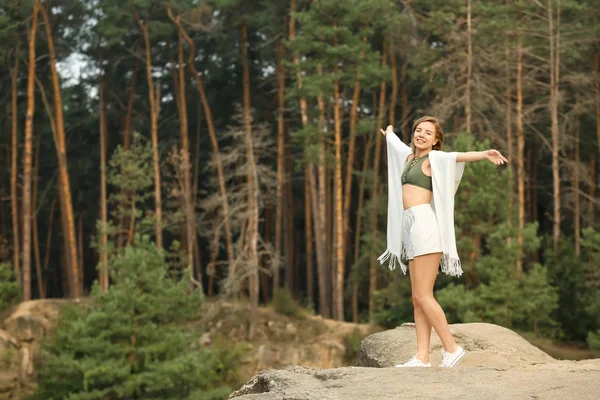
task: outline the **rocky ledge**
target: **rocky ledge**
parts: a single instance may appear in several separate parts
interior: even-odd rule
[[[416,348],[414,324],[405,324],[395,329],[370,335],[363,340],[357,359],[358,366],[323,370],[295,366],[277,370],[266,370],[254,377],[239,390],[231,394],[230,398],[238,400],[316,400],[335,399],[352,400],[375,399],[576,399],[598,399],[600,391],[600,360],[568,361],[555,360],[512,331],[494,324],[452,324],[451,329],[458,343],[467,351],[467,355],[457,368],[392,368],[396,364],[413,356]],[[431,344],[431,365],[438,365],[441,360],[441,344],[437,335],[433,332]]]

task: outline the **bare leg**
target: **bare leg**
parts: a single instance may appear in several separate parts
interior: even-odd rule
[[[419,304],[413,301],[414,315],[418,353],[417,357],[425,364],[429,363],[429,356],[431,332],[432,326],[429,322],[423,310],[419,305]],[[411,291],[415,293],[415,283],[413,262],[409,260],[409,271],[411,286]]]
[[[428,321],[434,328],[441,340],[445,350],[452,353],[457,349],[457,345],[450,331],[445,314],[433,295],[433,288],[438,272],[439,263],[441,258],[441,253],[434,253],[415,257],[412,263],[411,276],[411,285],[413,302],[416,311],[417,306],[423,311]]]

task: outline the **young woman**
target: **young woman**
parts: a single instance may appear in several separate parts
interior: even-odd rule
[[[434,284],[439,270],[453,276],[461,276],[462,270],[456,247],[454,228],[454,196],[463,174],[465,162],[487,160],[498,166],[508,161],[497,149],[478,152],[443,152],[443,131],[436,117],[426,116],[415,121],[412,131],[412,148],[403,143],[394,133],[391,125],[381,132],[386,138],[388,154],[388,208],[387,249],[379,258],[381,264],[388,260],[391,271],[399,263],[405,275],[408,267],[410,277],[417,341],[417,354],[407,362],[395,367],[430,367],[429,354],[431,327],[435,329],[443,344],[441,367],[454,367],[464,358],[465,352],[455,341],[450,331],[444,312],[433,296]]]

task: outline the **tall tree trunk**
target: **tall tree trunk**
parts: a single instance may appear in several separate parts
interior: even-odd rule
[[[33,191],[32,204],[33,216],[32,220],[33,230],[33,247],[36,270],[36,278],[38,290],[38,294],[41,299],[46,297],[43,285],[43,278],[41,266],[41,262],[39,244],[37,209],[37,205],[39,181],[39,168],[40,158],[41,136],[41,129],[37,129],[37,133],[35,155],[35,161],[33,175]]]
[[[377,288],[377,280],[379,264],[375,257],[371,257],[369,272],[369,305],[368,310],[369,318],[369,322],[373,324],[373,319],[375,306],[374,295]],[[371,201],[375,203],[378,201],[379,172],[381,160],[381,149],[382,145],[381,137],[383,136],[377,133],[376,137],[374,161],[373,167],[374,171],[373,176],[373,181],[371,189]],[[386,94],[386,84],[384,79],[380,84],[379,100],[377,124],[379,128],[384,125],[386,110],[385,106]],[[370,218],[370,231],[373,236],[377,234],[378,219],[377,212],[374,211]],[[382,59],[382,67],[387,66],[387,58],[388,44],[384,42],[384,47]],[[378,209],[374,206],[374,210]]]
[[[35,53],[36,36],[38,24],[38,14],[40,7],[39,0],[35,0],[34,4],[31,29],[29,39],[29,67],[27,91],[27,105],[24,144],[23,171],[23,196],[22,200],[23,224],[23,275],[22,279],[23,287],[23,299],[26,301],[31,299],[31,216],[32,212],[31,207],[31,179],[33,128],[33,121],[35,110],[35,74],[36,58]]]
[[[56,205],[56,199],[54,198],[51,203],[49,215],[48,229],[47,230],[45,252],[44,257],[44,261],[42,270],[47,272],[50,258],[52,238],[54,217]],[[47,288],[47,284],[48,278],[46,277],[43,282],[43,287],[44,299],[48,292]]]
[[[548,29],[550,53],[549,57],[550,69],[550,102],[552,137],[552,165],[553,187],[553,241],[554,251],[558,253],[559,242],[560,238],[561,206],[560,192],[559,137],[558,112],[558,104],[559,76],[560,60],[559,56],[560,52],[560,0],[558,1],[556,39],[553,24],[554,15],[553,14],[552,4],[553,0],[548,0],[547,4],[548,12]]]
[[[325,126],[325,106],[322,93],[320,92],[317,98],[319,112],[318,123],[319,140],[318,149],[318,198],[315,203],[318,207],[318,219],[315,227],[319,232],[317,243],[321,242],[322,250],[322,258],[319,264],[318,270],[319,276],[319,295],[320,311],[322,316],[327,318],[331,316],[331,305],[330,286],[331,278],[329,272],[330,263],[328,261],[329,236],[327,226],[327,209],[326,178],[324,124]],[[319,76],[323,74],[322,65],[319,64],[317,68]]]
[[[202,107],[201,103],[197,103],[197,111],[196,134],[195,150],[194,165],[193,188],[192,187],[193,203],[197,205],[198,189],[198,185],[200,169],[200,136],[201,132],[202,112]]]
[[[306,269],[307,291],[307,296],[308,304],[314,305],[314,289],[313,274],[314,268],[313,261],[314,257],[313,242],[313,226],[311,216],[311,187],[309,179],[305,179],[305,193],[307,194],[305,197],[305,209],[306,231]],[[307,176],[309,172],[305,171],[305,176]]]
[[[147,25],[148,21],[142,21],[136,11],[134,11],[134,17],[138,25],[143,36],[145,48],[145,54],[146,72],[148,88],[148,95],[150,104],[151,124],[151,133],[153,160],[155,191],[155,216],[156,244],[158,248],[163,248],[162,231],[162,203],[161,188],[160,165],[158,146],[158,118],[160,111],[160,85],[154,85],[152,74],[152,64],[151,47]]]
[[[195,206],[197,204],[198,188],[198,184],[200,168],[200,144],[201,122],[202,121],[201,114],[201,105],[199,102],[197,105],[197,116],[196,139],[195,147],[194,168],[192,195],[192,202]],[[201,259],[201,255],[198,241],[196,238],[194,251],[195,257],[194,256],[195,263],[196,279],[202,279],[202,275],[201,266],[202,262]]]
[[[344,189],[344,202],[343,215],[345,238],[344,249],[349,248],[348,244],[351,236],[349,227],[350,223],[350,211],[352,188],[353,173],[356,147],[356,135],[357,115],[359,106],[361,86],[360,81],[362,74],[362,68],[359,67],[355,81],[350,112],[350,138],[348,150],[348,155],[345,184]],[[353,284],[352,298],[353,316],[353,320],[357,317],[358,299],[355,297],[358,296],[358,284],[355,278]],[[362,61],[365,55],[364,47],[359,58]],[[367,43],[366,35],[363,39],[363,46]],[[353,261],[356,262],[357,256],[356,250]],[[395,84],[397,89],[397,80]]]
[[[267,270],[262,267],[266,264],[268,265],[268,261],[269,257],[266,255],[264,255],[258,259],[262,270],[259,271],[260,281],[260,293],[262,296],[262,300],[265,304],[269,302],[270,295],[271,291],[270,284],[270,274],[267,274]],[[264,208],[264,217],[263,230],[264,230],[263,237],[270,242],[273,228],[272,224],[273,214],[273,206],[269,205]]]
[[[199,96],[202,104],[211,143],[214,160],[216,165],[221,201],[221,211],[223,216],[226,244],[226,250],[229,267],[228,273],[230,277],[235,277],[235,269],[233,243],[231,224],[231,213],[229,205],[229,198],[226,187],[222,161],[211,109],[206,95],[201,77],[197,70],[194,62],[194,58],[196,54],[194,41],[185,30],[178,19],[174,19],[184,38],[188,44],[190,53],[190,57],[188,61],[188,66],[194,78]],[[168,11],[172,14],[169,6]]]
[[[77,251],[77,242],[75,232],[75,224],[68,170],[62,99],[59,77],[56,67],[56,60],[54,42],[49,17],[47,11],[44,6],[40,6],[40,11],[44,20],[50,60],[50,67],[53,86],[54,107],[56,130],[56,136],[55,145],[58,157],[59,171],[59,188],[61,203],[61,213],[63,216],[63,226],[67,264],[70,271],[68,275],[70,276],[70,297],[81,297],[83,290],[79,277],[79,271]]]
[[[78,235],[77,246],[78,244],[78,260],[79,266],[78,270],[79,274],[78,279],[83,285],[84,279],[84,253],[83,249],[84,233],[83,217],[84,213],[80,211],[77,231]]]
[[[339,80],[334,81],[334,92],[335,152],[334,202],[334,210],[335,238],[334,242],[336,273],[336,279],[334,287],[334,318],[340,320],[344,319],[343,311],[344,309],[343,305],[345,262],[344,242],[344,225],[342,209],[343,209],[342,186],[342,149],[340,105]],[[337,67],[335,73],[337,74]]]
[[[285,145],[284,124],[285,92],[285,73],[282,62],[283,60],[283,44],[280,43],[277,53],[277,95],[278,105],[277,128],[277,180],[276,199],[275,236],[275,252],[278,259],[273,272],[273,297],[279,288],[280,276],[280,266],[279,259],[281,255],[282,232],[283,210],[284,203],[283,200],[283,190],[285,182],[284,145]]]
[[[326,293],[327,289],[325,277],[325,237],[323,237],[324,232],[321,227],[321,207],[315,174],[315,166],[312,160],[308,160],[305,170],[305,180],[309,182],[309,188],[308,193],[310,197],[309,201],[312,212],[312,225],[314,232],[314,236],[316,255],[319,290],[319,309],[322,315],[327,308]],[[295,24],[296,0],[291,0],[290,11],[289,34],[290,41],[295,40]],[[296,51],[293,55],[293,60],[296,70],[296,78],[297,86],[300,91],[303,89],[303,79],[302,72],[300,68],[300,57]],[[302,127],[306,128],[308,124],[307,100],[301,95],[299,99]]]
[[[19,57],[19,43],[17,39],[15,55],[15,64],[11,71],[12,99],[11,118],[12,128],[11,167],[11,208],[13,235],[13,265],[15,276],[18,282],[22,285],[22,277],[20,259],[20,245],[21,239],[20,235],[19,222],[18,188],[17,184],[18,178],[18,91]],[[31,51],[35,60],[35,48],[31,49],[32,44],[30,44],[29,54],[30,59],[32,58]],[[34,8],[35,29],[37,29],[37,10]],[[31,79],[31,74],[35,74],[35,70],[30,70],[36,66],[30,64],[29,73]],[[35,45],[35,32],[32,24],[32,32],[34,37],[29,39],[34,41],[33,46]]]
[[[522,42],[523,38],[523,33],[519,29],[517,48],[517,75],[516,79],[517,93],[516,116],[517,134],[517,170],[518,192],[518,204],[519,208],[518,215],[518,225],[519,227],[517,240],[519,248],[516,269],[516,273],[517,279],[521,280],[522,270],[523,246],[524,241],[523,234],[525,222],[525,181],[524,158],[524,136],[523,113],[523,46]]]
[[[188,126],[185,69],[183,54],[183,36],[180,28],[178,31],[178,59],[179,71],[178,76],[179,110],[182,154],[183,158],[184,198],[184,203],[186,210],[186,239],[188,254],[188,266],[191,276],[193,276],[194,254],[194,247],[197,246],[197,239],[195,219],[195,208],[192,199],[192,194],[190,152]]]
[[[295,283],[294,276],[295,268],[294,255],[295,251],[294,240],[295,227],[294,223],[295,215],[295,203],[293,193],[293,187],[291,179],[287,179],[285,185],[286,194],[284,203],[286,208],[283,218],[285,233],[284,239],[285,271],[285,286],[289,292],[295,295]],[[284,161],[288,165],[283,169],[291,172],[292,173],[294,167],[291,152],[288,150],[287,154],[285,153]]]
[[[357,212],[355,233],[354,252],[354,261],[357,262],[359,257],[361,246],[362,220],[362,212],[364,204],[365,182],[370,160],[370,154],[373,142],[373,135],[370,135],[367,144],[364,154],[365,154],[362,169],[362,173],[359,182],[359,194]],[[353,309],[353,322],[358,324],[358,317],[359,313],[358,306],[358,290],[360,278],[356,276],[353,282],[352,307]]]
[[[345,251],[344,246],[345,242],[344,229],[342,185],[342,119],[340,108],[340,83],[338,78],[334,82],[334,124],[335,146],[334,196],[334,230],[335,272],[334,297],[334,318],[338,320],[344,320],[344,285],[345,263]],[[334,68],[334,75],[338,75],[339,70],[337,63]],[[337,47],[337,38],[334,36],[334,47]],[[334,23],[334,29],[337,28],[337,23]]]
[[[219,241],[221,233],[221,227],[219,226],[214,228],[213,236],[210,242],[209,248],[210,256],[210,260],[207,268],[208,276],[208,289],[207,293],[208,297],[212,297],[214,292],[214,284],[216,272],[216,268],[215,266],[217,261],[219,250]]]
[[[411,140],[411,133],[409,127],[409,116],[410,114],[408,98],[408,83],[407,74],[408,64],[407,53],[403,50],[401,54],[402,62],[400,73],[400,79],[402,83],[401,92],[401,97],[402,119],[401,130],[403,139],[405,143],[409,143]]]
[[[508,165],[509,181],[508,208],[508,224],[509,228],[513,228],[514,196],[513,153],[514,140],[512,126],[512,107],[511,62],[511,50],[509,45],[508,36],[505,36],[505,109],[506,130],[507,144],[507,157],[509,161]],[[506,6],[510,8],[511,0],[506,0]],[[507,240],[510,245],[512,238],[510,235]],[[522,262],[518,258],[517,263]]]
[[[391,83],[392,83],[391,90],[390,104],[388,112],[389,112],[389,124],[394,126],[396,121],[395,116],[396,106],[398,94],[398,82],[397,59],[396,50],[394,45],[390,45],[389,50],[390,67],[392,76],[390,77],[392,78]]]
[[[248,199],[248,219],[247,242],[249,269],[249,288],[252,313],[252,320],[249,331],[249,336],[251,340],[254,336],[256,315],[258,307],[259,286],[258,275],[258,256],[257,252],[258,240],[258,183],[254,152],[252,133],[252,123],[250,89],[250,76],[248,58],[248,34],[246,21],[244,21],[241,26],[242,63],[243,67],[243,92],[244,128],[245,134]]]
[[[472,73],[473,56],[472,41],[472,0],[467,0],[467,51],[468,49],[467,58],[467,81],[466,85],[465,102],[466,128],[468,133],[472,131],[472,108],[471,95]]]
[[[285,195],[284,204],[286,209],[283,220],[285,234],[284,237],[284,257],[286,266],[285,267],[285,286],[291,294],[294,294],[294,281],[293,277],[294,265],[294,233],[295,229],[294,222],[294,215],[295,203],[293,195],[293,187],[291,179],[287,179],[285,186]],[[288,149],[288,152],[285,157],[286,167],[286,171],[293,171],[293,161]]]
[[[108,260],[107,245],[108,241],[107,232],[108,215],[107,208],[107,192],[106,169],[106,140],[107,134],[106,97],[106,87],[104,78],[101,78],[99,86],[99,95],[100,149],[100,218],[101,222],[100,243],[100,252],[99,256],[100,260],[99,278],[100,288],[102,292],[107,292],[109,285]],[[127,135],[127,130],[123,132]]]

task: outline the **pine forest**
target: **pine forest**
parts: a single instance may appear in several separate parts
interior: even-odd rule
[[[324,318],[393,327],[413,319],[410,280],[398,269],[391,271],[376,259],[385,250],[388,201],[386,139],[379,130],[391,124],[402,141],[410,145],[413,122],[426,114],[438,117],[445,131],[445,151],[499,150],[510,161],[499,168],[484,162],[468,163],[455,198],[456,241],[464,273],[459,279],[439,275],[434,290],[450,322],[487,322],[600,351],[600,1],[593,0],[0,0],[0,309],[31,299],[93,299],[94,305],[68,311],[61,327],[40,372],[39,399],[56,397],[69,381],[72,398],[222,398],[227,378],[217,372],[214,352],[186,353],[190,333],[172,327],[198,318],[202,302],[229,300],[248,304],[249,339],[256,333],[254,318],[260,307],[288,301]],[[159,370],[139,374],[140,386],[123,379],[124,361],[140,364],[154,357],[163,361]],[[83,396],[75,370],[89,371],[85,379],[98,397]],[[106,370],[112,370],[120,389],[107,389]],[[62,384],[51,379],[57,369],[63,372]],[[92,358],[105,356],[101,369]],[[122,334],[131,347],[118,346]],[[165,392],[170,383],[181,392]],[[114,333],[97,337],[98,329]],[[63,355],[74,351],[71,364]]]

